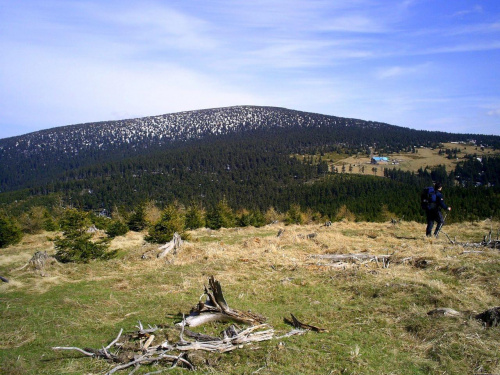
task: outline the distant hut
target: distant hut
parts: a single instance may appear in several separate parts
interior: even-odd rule
[[[388,164],[389,162],[389,158],[387,157],[372,157],[371,160],[371,164]]]

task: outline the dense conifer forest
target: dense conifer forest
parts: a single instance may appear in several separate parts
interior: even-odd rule
[[[500,158],[494,154],[482,158],[469,154],[451,170],[438,166],[411,172],[390,166],[383,167],[384,177],[351,174],[334,168],[321,157],[327,154],[341,157],[380,155],[400,152],[415,153],[422,147],[440,149],[439,153],[455,159],[460,149],[442,149],[441,141],[472,142],[498,149],[500,137],[452,134],[411,130],[385,124],[333,118],[335,123],[325,126],[324,119],[312,116],[311,126],[270,126],[218,135],[210,134],[200,138],[173,140],[156,145],[141,143],[102,150],[83,150],[79,153],[43,152],[31,149],[14,158],[13,149],[3,145],[0,181],[3,191],[0,195],[0,213],[11,233],[15,231],[17,218],[25,218],[22,227],[27,228],[37,219],[43,224],[61,215],[61,207],[71,207],[100,216],[119,218],[107,229],[111,233],[123,231],[125,222],[134,231],[149,227],[168,228],[174,211],[180,211],[182,218],[176,221],[178,227],[207,227],[263,225],[273,219],[269,212],[291,223],[307,220],[329,220],[386,221],[392,219],[423,221],[424,217],[419,201],[421,190],[435,181],[443,182],[446,203],[454,208],[446,220],[450,222],[500,217]],[[144,223],[145,204],[170,213],[167,219]],[[76,146],[65,145],[65,149],[77,150]],[[34,157],[34,152],[39,152],[41,157]],[[151,232],[150,239],[159,235]]]
[[[310,210],[325,218],[335,219],[340,209],[347,209],[357,220],[382,221],[392,217],[418,221],[424,219],[419,204],[420,190],[438,180],[444,183],[446,201],[455,208],[449,219],[453,221],[470,220],[499,216],[499,179],[500,170],[498,157],[484,158],[481,162],[472,156],[449,173],[443,168],[420,170],[416,173],[386,168],[384,178],[330,172],[325,163],[314,163],[307,155],[335,152],[340,154],[369,153],[367,145],[354,147],[348,142],[331,142],[334,135],[319,129],[306,131],[298,128],[271,132],[257,131],[252,134],[238,134],[180,143],[166,150],[70,170],[49,182],[21,191],[0,194],[3,204],[28,197],[32,204],[58,196],[67,204],[88,211],[111,212],[119,208],[125,211],[133,211],[139,202],[153,201],[161,210],[174,201],[186,207],[194,202],[209,211],[224,198],[233,210],[256,210],[263,213],[271,207],[284,214],[296,203],[303,211]],[[378,140],[382,150],[411,150],[401,141],[393,142],[391,137],[375,136],[368,141]]]

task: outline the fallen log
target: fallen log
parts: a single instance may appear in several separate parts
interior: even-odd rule
[[[391,258],[391,255],[373,255],[361,253],[359,254],[321,254],[309,255],[313,258],[324,259],[334,262],[341,262],[347,260],[353,260],[357,261],[364,260],[372,261],[377,260],[387,260]]]
[[[199,302],[196,306],[191,309],[189,316],[184,319],[179,325],[194,327],[213,321],[232,321],[252,325],[262,324],[267,319],[260,315],[235,309],[229,307],[223,295],[221,285],[212,275],[209,279],[209,287],[205,287],[204,293],[207,297],[205,302]]]
[[[327,254],[311,255],[309,257],[323,260],[327,260],[332,264],[339,263],[347,261],[353,261],[358,262],[362,261],[369,262],[375,261],[378,266],[380,261],[383,268],[388,268],[392,260],[392,255],[373,255],[362,253],[359,254]]]

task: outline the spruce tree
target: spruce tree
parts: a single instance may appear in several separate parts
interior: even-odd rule
[[[185,218],[185,228],[189,230],[191,230],[201,228],[205,226],[205,222],[202,209],[198,204],[194,203],[192,203],[189,207],[186,213]]]
[[[171,241],[175,232],[182,236],[180,237],[185,237],[184,231],[185,223],[185,219],[177,205],[171,204],[165,208],[159,221],[150,228],[146,237],[146,241],[156,243],[165,243]]]
[[[227,228],[231,228],[235,226],[235,217],[233,212],[231,208],[225,199],[219,201],[217,205],[207,213],[206,220],[206,224],[208,228],[213,229]]]
[[[77,262],[86,263],[93,259],[108,259],[116,255],[116,251],[107,252],[110,242],[106,239],[98,241],[92,241],[93,234],[87,231],[90,221],[87,213],[74,209],[69,209],[64,212],[60,225],[63,232],[63,237],[55,237],[54,242],[56,251],[55,258],[61,262]]]
[[[3,248],[13,244],[19,243],[22,239],[23,235],[22,231],[18,224],[12,219],[4,215],[0,214],[0,248]]]
[[[146,228],[147,226],[145,207],[145,203],[142,203],[137,206],[135,210],[130,217],[128,222],[128,226],[130,230],[139,232]]]

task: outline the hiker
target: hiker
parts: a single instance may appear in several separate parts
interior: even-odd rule
[[[441,212],[441,207],[445,210],[451,211],[451,207],[447,206],[444,201],[442,193],[442,184],[438,182],[434,186],[434,190],[433,194],[435,194],[435,199],[433,198],[427,206],[426,209],[427,224],[426,233],[427,237],[431,237],[434,222],[438,223],[434,232],[434,236],[437,237],[441,228],[444,224],[443,216]]]

